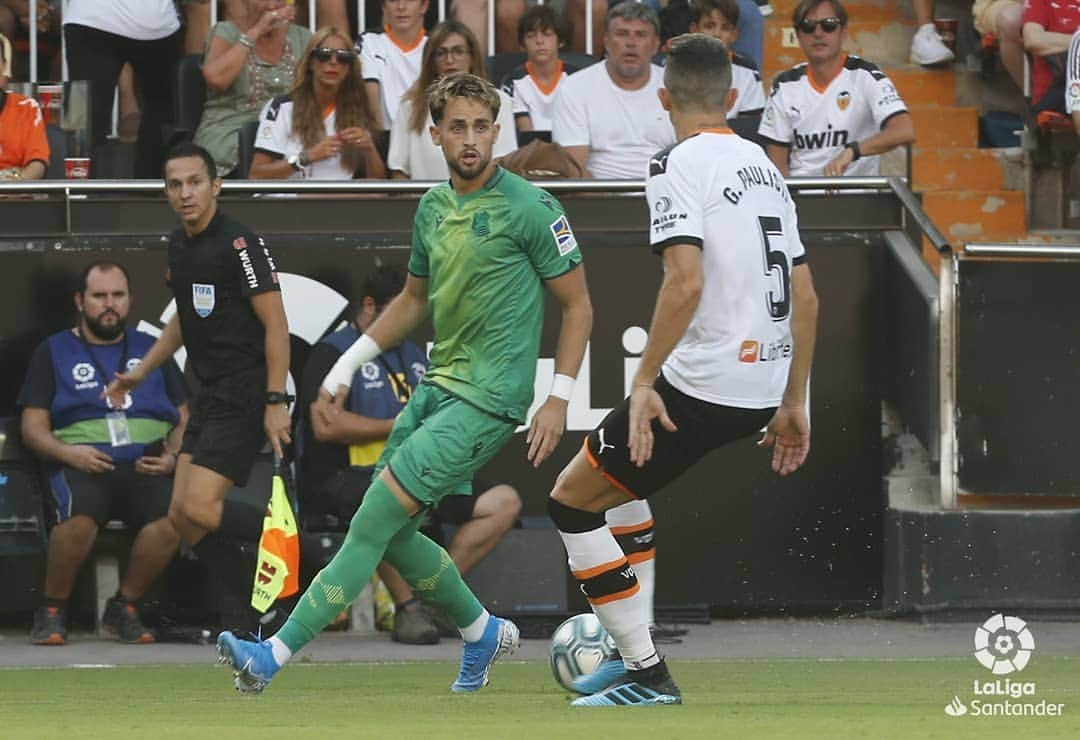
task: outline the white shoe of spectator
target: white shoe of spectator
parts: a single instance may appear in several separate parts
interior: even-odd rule
[[[924,66],[931,66],[952,61],[955,57],[954,53],[946,46],[932,23],[928,23],[921,26],[913,37],[910,54],[911,62]]]

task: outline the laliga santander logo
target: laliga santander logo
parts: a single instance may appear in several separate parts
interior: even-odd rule
[[[349,303],[346,298],[325,284],[304,276],[290,273],[278,273],[283,302],[290,333],[312,345],[320,340]],[[161,335],[161,328],[141,320],[137,329],[156,337]],[[161,314],[160,321],[165,325],[176,312],[175,300],[171,300]],[[182,371],[186,364],[186,351],[183,347],[174,356]],[[295,382],[290,371],[287,378],[286,391],[295,395]]]
[[[1025,622],[1019,618],[996,613],[976,629],[974,637],[975,650],[974,655],[980,664],[996,675],[1004,675],[1024,670],[1035,648],[1034,639]]]

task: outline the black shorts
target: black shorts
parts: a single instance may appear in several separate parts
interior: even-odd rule
[[[255,371],[229,376],[201,389],[192,401],[192,412],[183,438],[181,453],[192,454],[194,464],[210,469],[229,479],[237,486],[245,486],[256,457],[266,442],[264,427],[266,380],[265,368]]]
[[[639,469],[630,461],[628,445],[628,399],[622,402],[606,416],[599,426],[586,436],[585,449],[591,466],[602,471],[606,478],[620,489],[636,498],[647,498],[676,479],[710,451],[728,443],[753,434],[767,425],[775,412],[775,408],[751,409],[719,405],[696,399],[677,390],[660,375],[654,385],[664,402],[669,416],[678,428],[674,433],[664,430],[657,421],[653,422],[654,441],[651,460]]]
[[[136,531],[148,523],[167,516],[171,498],[172,478],[135,472],[133,463],[117,464],[114,470],[103,473],[87,473],[64,465],[48,474],[50,492],[57,523],[62,523],[74,516],[89,516],[100,526],[113,519],[120,519]]]
[[[343,524],[347,524],[358,509],[371,482],[371,474],[369,470],[354,469],[340,471],[333,476],[314,493],[314,507],[321,513],[333,515]],[[472,519],[477,495],[487,490],[491,485],[473,479],[473,495],[456,495],[444,496],[429,516],[434,522],[459,526]],[[304,492],[305,498],[311,494]]]

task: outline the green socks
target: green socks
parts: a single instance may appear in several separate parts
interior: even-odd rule
[[[387,485],[377,477],[369,486],[362,503],[351,521],[349,529],[341,548],[329,564],[322,569],[299,600],[289,619],[276,635],[294,653],[313,639],[344,609],[358,596],[371,577],[377,564],[382,560],[389,541],[403,529],[414,530],[417,522],[412,522]]]
[[[412,588],[416,597],[441,607],[459,627],[469,626],[483,611],[483,607],[465,583],[447,551],[423,534],[411,527],[398,533],[390,542],[384,558],[395,567]]]

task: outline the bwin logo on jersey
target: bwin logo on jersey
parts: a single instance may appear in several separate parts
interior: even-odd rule
[[[846,146],[849,140],[849,131],[842,129],[833,129],[830,124],[825,131],[815,132],[805,134],[797,132],[795,134],[795,147],[799,149],[820,149],[837,147],[842,148]]]

